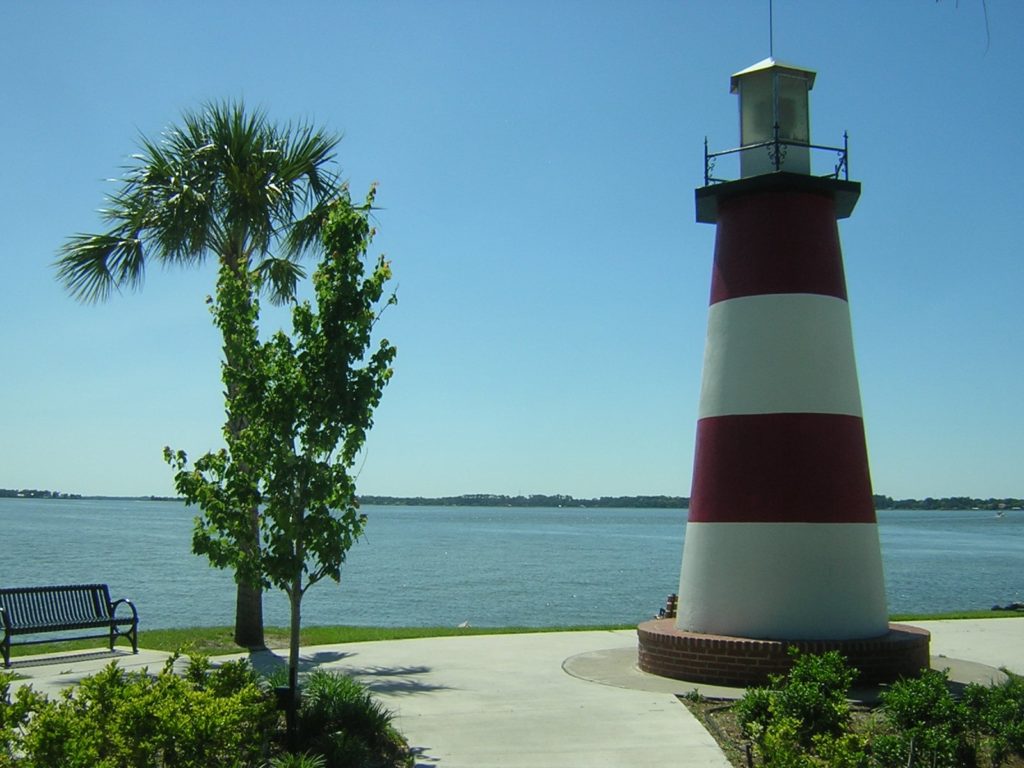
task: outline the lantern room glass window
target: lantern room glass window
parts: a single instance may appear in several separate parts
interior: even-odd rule
[[[772,72],[762,72],[745,76],[739,83],[741,130],[741,145],[749,145],[771,140],[773,136],[774,113],[772,87],[773,77]]]
[[[778,109],[779,139],[806,143],[810,142],[808,95],[807,82],[805,78],[791,76],[781,73],[777,73],[778,83]]]
[[[778,122],[780,140],[806,143],[810,140],[807,78],[787,75],[779,72],[768,71],[746,75],[739,83],[739,90],[741,109],[741,146],[774,140],[774,124]]]

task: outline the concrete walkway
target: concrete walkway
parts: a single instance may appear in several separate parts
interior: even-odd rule
[[[456,768],[518,767],[661,768],[670,755],[686,755],[686,765],[728,768],[729,764],[712,738],[670,691],[629,690],[596,683],[566,674],[562,664],[576,655],[622,648],[635,654],[636,632],[632,630],[455,637],[361,643],[305,649],[303,666],[342,670],[364,681],[397,716],[396,725],[417,752],[417,765]],[[284,663],[284,659],[263,652],[250,657],[261,671]]]
[[[318,667],[342,670],[363,680],[397,716],[396,725],[417,751],[417,765],[449,768],[582,767],[660,767],[668,763],[726,768],[729,764],[713,740],[675,696],[692,690],[695,685],[646,675],[635,668],[636,631],[632,630],[436,638],[361,643],[303,648],[303,669]],[[983,683],[998,666],[1024,675],[1024,617],[974,621],[915,622],[932,632],[933,667],[958,667]],[[16,658],[14,669],[38,690],[50,693],[72,684],[110,663],[111,654],[99,654]],[[137,656],[119,651],[114,657],[125,667],[161,668],[168,654],[144,650]],[[284,651],[249,654],[255,666],[264,672],[285,664]]]

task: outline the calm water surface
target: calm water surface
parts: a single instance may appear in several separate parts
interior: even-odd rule
[[[327,581],[312,587],[304,602],[304,619],[307,624],[414,625],[537,626],[636,622],[652,615],[677,588],[686,515],[684,510],[592,509],[528,509],[445,507],[366,507],[370,520],[366,536],[350,553],[340,586]],[[193,513],[177,502],[5,499],[0,499],[0,587],[98,581],[109,583],[114,597],[132,596],[146,627],[220,625],[233,623],[234,585],[229,573],[213,569],[189,551]],[[890,612],[896,613],[981,609],[1024,599],[1024,511],[1009,511],[1002,519],[987,511],[941,512],[881,511],[879,520]],[[266,597],[266,624],[287,625],[287,602],[273,591]]]

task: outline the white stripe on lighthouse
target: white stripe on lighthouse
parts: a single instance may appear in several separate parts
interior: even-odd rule
[[[685,630],[709,634],[775,639],[853,639],[882,636],[888,631],[883,574],[877,526],[858,524],[747,523],[743,524],[689,523],[686,528],[679,593],[677,625]]]
[[[726,415],[777,413],[825,413],[861,416],[861,406],[855,362],[848,302],[835,297],[813,294],[766,294],[736,298],[718,302],[710,306],[705,352],[699,418]]]

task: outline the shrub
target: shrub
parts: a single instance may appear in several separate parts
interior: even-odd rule
[[[895,733],[879,736],[874,751],[886,761],[895,762],[906,766],[927,765],[936,768],[975,765],[980,733],[972,725],[977,721],[965,704],[954,699],[948,690],[946,673],[927,669],[918,677],[898,681],[880,695],[887,721],[897,729]]]
[[[326,768],[370,768],[393,765],[405,750],[405,743],[392,727],[393,714],[372,698],[365,686],[343,674],[318,670],[308,676],[303,687],[298,717],[299,740],[302,747],[324,757]]]
[[[257,765],[266,758],[266,736],[277,719],[269,699],[255,683],[256,676],[233,667],[224,675],[195,666],[184,679],[172,673],[173,658],[159,675],[151,676],[145,671],[126,672],[113,663],[98,674],[83,680],[76,689],[64,691],[56,700],[44,700],[27,727],[23,742],[25,768],[60,766],[64,768],[151,768],[200,768]]]
[[[270,764],[270,768],[325,768],[325,759],[320,755],[316,755],[308,753],[287,753],[271,760]]]
[[[114,663],[51,700],[24,685],[11,695],[12,674],[0,674],[0,768],[257,768],[378,768],[412,763],[406,744],[391,724],[393,715],[373,699],[365,687],[344,675],[319,671],[309,674],[299,708],[299,733],[304,753],[275,755],[268,763],[273,738],[280,735],[281,719],[269,690],[246,661],[231,662],[214,669],[202,655],[192,658],[181,676],[174,673],[175,655],[158,675],[124,671]]]
[[[772,703],[777,695],[775,691],[766,687],[750,687],[734,707],[738,722],[744,734],[752,740],[757,741],[764,730],[770,724],[772,717]]]
[[[870,738],[862,734],[848,732],[836,737],[821,735],[814,737],[814,743],[815,751],[820,758],[822,765],[826,765],[830,768],[871,768],[877,764],[872,760],[870,746]]]
[[[781,715],[791,717],[801,724],[799,734],[801,744],[809,746],[814,736],[821,735],[837,736],[845,730],[850,720],[850,710],[846,695],[858,673],[848,665],[844,657],[834,650],[820,655],[801,654],[793,649],[794,664],[779,692],[776,705]]]
[[[1009,673],[1007,682],[990,688],[975,684],[966,686],[958,699],[951,694],[945,672],[925,671],[920,677],[898,681],[882,693],[879,714],[851,731],[852,717],[845,695],[856,674],[836,653],[817,656],[797,656],[789,675],[771,677],[768,687],[750,688],[734,709],[739,724],[753,743],[761,764],[770,768],[949,768],[1002,765],[1011,754],[1024,758],[1024,678]]]
[[[987,724],[992,731],[1003,739],[1008,750],[1020,755],[1024,755],[1024,677],[1010,675],[1008,680],[1004,684],[991,689],[984,715]]]
[[[15,690],[13,700],[11,694],[11,684],[15,678],[14,674],[0,671],[0,767],[13,764],[14,756],[22,751],[23,736],[31,716],[43,706],[45,698],[28,686],[22,686]]]
[[[744,732],[761,746],[768,730],[786,720],[786,728],[794,727],[797,744],[805,748],[811,748],[815,735],[837,736],[845,730],[850,721],[850,711],[846,696],[858,672],[847,664],[844,657],[834,650],[820,655],[802,654],[797,649],[790,649],[794,664],[787,675],[772,675],[768,687],[751,688],[737,706],[737,715]]]

